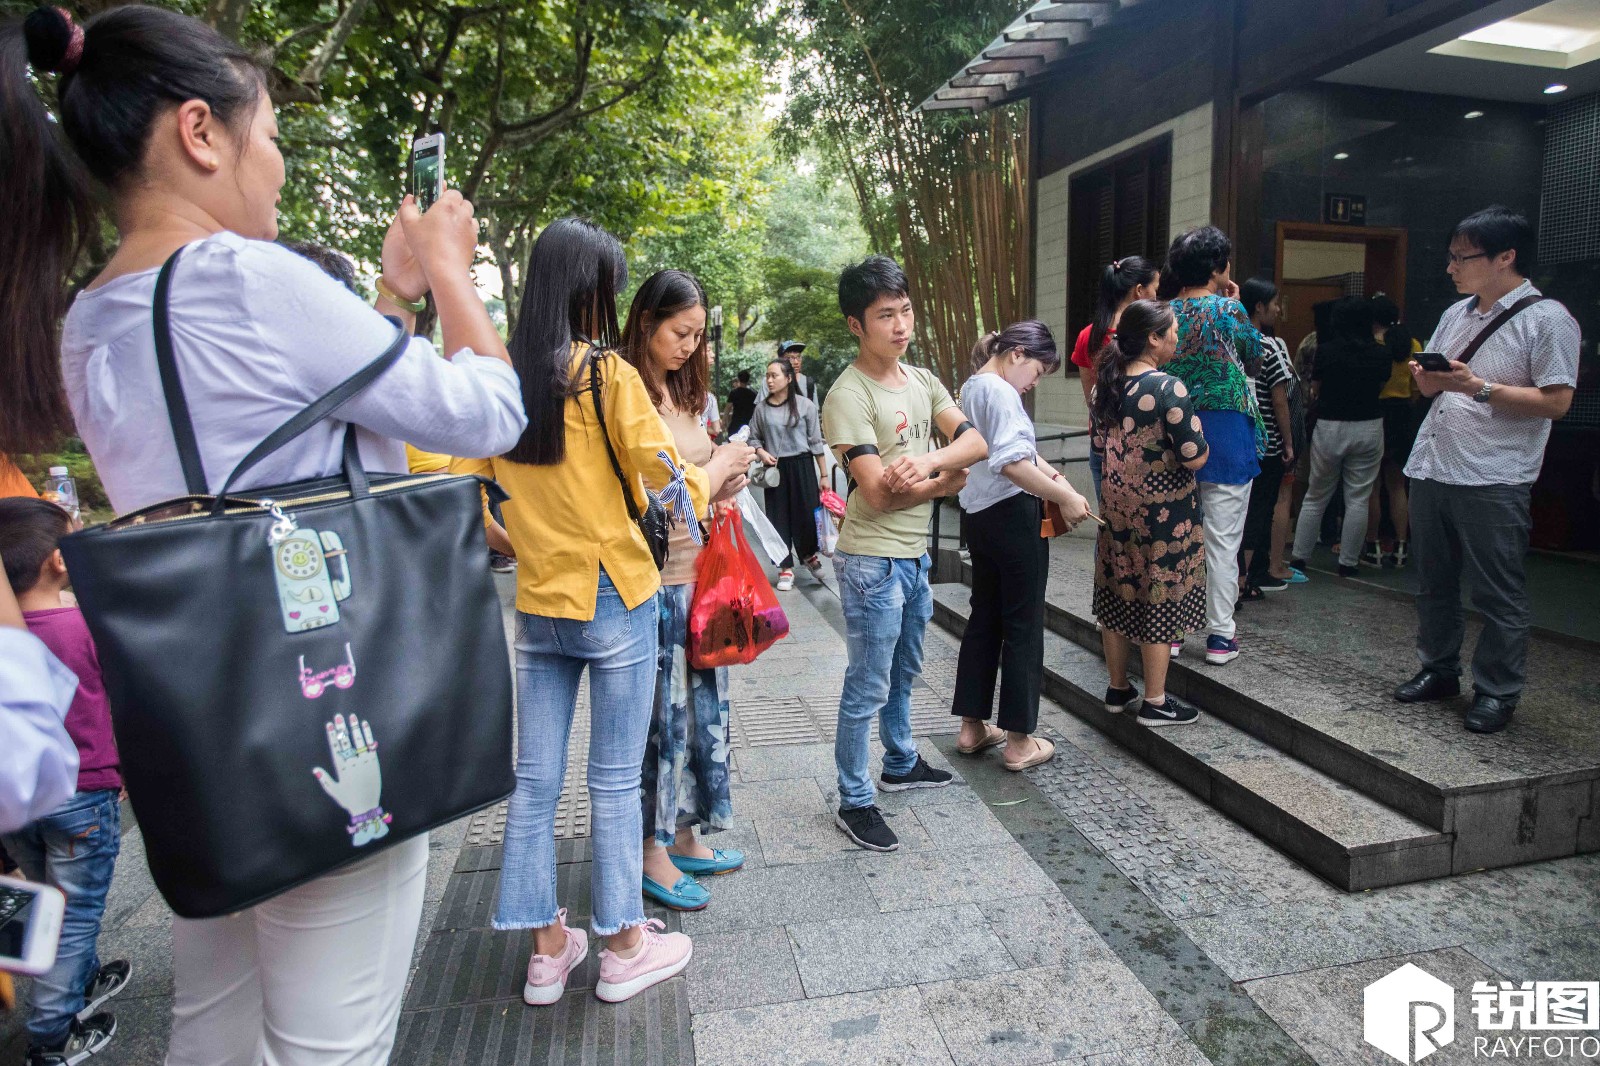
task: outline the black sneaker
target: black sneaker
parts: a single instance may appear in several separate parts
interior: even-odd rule
[[[66,1041],[59,1048],[47,1049],[36,1046],[28,1048],[27,1066],[73,1066],[86,1061],[108,1045],[116,1031],[116,1021],[110,1013],[101,1013],[82,1021],[74,1020],[71,1031]]]
[[[1274,577],[1270,574],[1261,578],[1255,582],[1255,587],[1264,593],[1272,593],[1284,591],[1289,588],[1289,581]]]
[[[489,566],[492,572],[499,573],[509,573],[515,571],[517,567],[517,561],[511,557],[496,551],[491,550],[489,554]]]
[[[1168,693],[1163,704],[1157,705],[1145,700],[1138,714],[1138,721],[1141,725],[1154,728],[1192,724],[1199,716],[1198,710]]]
[[[126,988],[131,978],[131,964],[125,960],[116,960],[102,965],[84,990],[85,1006],[76,1016],[79,1020],[85,1020],[94,1014],[99,1008]]]
[[[917,763],[906,775],[893,775],[884,772],[880,777],[880,787],[886,791],[897,791],[918,788],[942,787],[949,784],[953,779],[952,773],[934,768],[919,755]]]
[[[840,808],[836,816],[836,824],[854,843],[865,849],[881,852],[889,852],[899,849],[898,838],[887,825],[878,808],[873,805],[859,808]]]
[[[1107,711],[1114,714],[1126,711],[1137,711],[1142,701],[1142,696],[1134,686],[1130,685],[1126,688],[1119,689],[1108,687],[1104,699],[1104,706]]]
[[[1361,572],[1359,566],[1348,566],[1340,563],[1337,567],[1337,572],[1340,577],[1351,578],[1359,576]]]

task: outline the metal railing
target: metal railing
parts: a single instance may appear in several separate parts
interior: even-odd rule
[[[958,549],[966,549],[964,524],[961,520],[962,512],[958,497],[947,497],[936,500],[930,525],[930,550],[936,553],[945,539],[954,539]],[[1036,444],[1057,443],[1092,435],[1089,429],[1064,431],[1037,437]],[[956,511],[957,532],[952,537],[942,532],[942,514],[947,505]],[[1089,456],[1063,456],[1058,459],[1045,459],[1053,465],[1088,462]]]

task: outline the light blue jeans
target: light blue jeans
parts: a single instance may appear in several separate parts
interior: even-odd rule
[[[918,755],[910,724],[910,692],[922,669],[925,629],[932,615],[932,596],[929,581],[930,561],[927,555],[912,560],[852,555],[836,550],[834,560],[846,624],[848,664],[840,700],[835,752],[841,808],[850,809],[873,805],[876,791],[869,772],[869,733],[873,716],[878,715],[880,737],[885,749],[883,772],[902,775],[916,767]]]
[[[51,969],[32,982],[32,1005],[26,1028],[30,1045],[52,1050],[67,1039],[75,1016],[85,1005],[84,990],[100,969],[97,940],[120,845],[120,809],[116,790],[80,792],[40,819],[3,838],[5,848],[31,881],[52,883],[67,896],[56,960]]]
[[[582,672],[587,666],[590,678],[590,730],[588,778],[593,834],[592,890],[595,934],[606,937],[643,923],[642,878],[641,768],[652,715],[658,652],[658,602],[655,596],[629,611],[602,568],[594,618],[586,622],[519,613],[515,640],[518,699],[517,785],[509,803],[499,895],[493,924],[498,930],[544,927],[557,922],[555,817],[567,760],[567,746]]]

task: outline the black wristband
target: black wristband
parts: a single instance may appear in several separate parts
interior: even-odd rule
[[[958,439],[966,432],[975,428],[973,424],[970,420],[964,420],[954,431],[951,437],[952,442]]]

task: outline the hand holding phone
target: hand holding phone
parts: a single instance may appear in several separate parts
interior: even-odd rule
[[[43,974],[53,966],[57,953],[65,904],[64,893],[52,886],[0,876],[0,970],[31,975]]]
[[[410,192],[414,196],[421,211],[426,212],[443,194],[445,186],[443,157],[444,145],[444,136],[441,131],[427,136],[416,138],[412,143],[410,158]]]
[[[1450,373],[1454,368],[1450,360],[1442,354],[1431,352],[1422,352],[1415,355],[1415,360],[1425,371],[1443,373]]]

